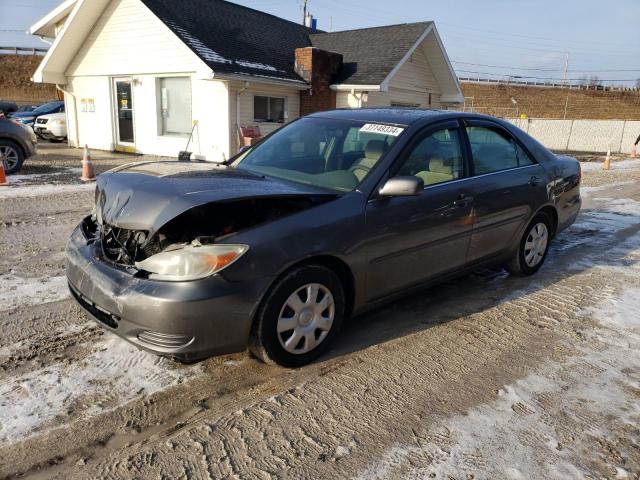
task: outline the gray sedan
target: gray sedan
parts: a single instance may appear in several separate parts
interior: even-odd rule
[[[461,113],[404,109],[333,110],[314,114],[286,125],[224,165],[196,162],[147,162],[120,167],[98,177],[95,212],[83,220],[71,236],[67,251],[67,274],[72,295],[100,324],[141,348],[187,362],[248,348],[261,360],[294,368],[314,360],[329,346],[346,317],[360,313],[425,286],[488,265],[504,266],[514,275],[532,275],[542,267],[551,239],[575,220],[580,208],[580,165],[574,158],[556,156],[512,124],[495,118]]]
[[[4,169],[7,174],[17,173],[21,168],[24,160],[37,153],[37,139],[35,134],[30,127],[25,127],[6,118],[0,116],[0,155],[2,156]]]

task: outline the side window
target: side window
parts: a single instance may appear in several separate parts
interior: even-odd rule
[[[516,146],[517,149],[518,163],[519,166],[523,166],[532,165],[536,163],[528,153],[518,144]]]
[[[396,175],[401,176],[416,176],[423,179],[425,185],[432,185],[454,180],[463,177],[463,160],[460,148],[459,135],[458,129],[443,129],[426,136],[408,154]]]
[[[473,126],[467,128],[467,132],[471,147],[475,174],[478,175],[495,172],[518,167],[518,156],[516,150],[516,142],[509,136],[505,133],[499,130],[486,127],[479,127]]]

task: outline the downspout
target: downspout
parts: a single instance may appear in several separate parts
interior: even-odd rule
[[[243,87],[237,92],[236,99],[236,111],[237,141],[238,143],[237,148],[238,153],[241,146],[241,138],[240,107],[240,98],[241,94],[249,88],[250,84],[249,82],[245,82]]]
[[[56,89],[62,92],[63,94],[68,95],[73,99],[73,108],[74,120],[75,142],[75,147],[80,149],[79,132],[79,125],[77,111],[77,99],[75,95],[67,90],[63,89],[59,84],[56,84]]]

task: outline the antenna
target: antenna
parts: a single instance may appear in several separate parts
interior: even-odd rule
[[[307,19],[307,8],[308,0],[304,0],[303,7],[303,15],[302,24],[305,25],[306,25]]]

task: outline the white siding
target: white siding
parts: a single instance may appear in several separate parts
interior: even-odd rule
[[[135,74],[165,72],[186,72],[205,71],[209,68],[183,43],[139,0],[115,0],[110,2],[81,48],[67,69],[66,76]]]
[[[80,145],[88,144],[91,148],[113,150],[117,147],[114,113],[112,78],[125,76],[133,79],[132,94],[134,120],[135,152],[174,157],[186,147],[188,135],[162,135],[159,127],[158,78],[172,75],[189,77],[191,81],[191,118],[198,121],[189,149],[195,157],[219,162],[230,156],[228,83],[209,79],[210,69],[138,0],[113,0],[107,7],[65,73],[69,78],[68,88],[76,97]],[[71,144],[75,143],[75,116],[72,97],[67,99]],[[95,112],[81,112],[81,102],[83,98],[95,100]]]
[[[265,122],[258,122],[254,121],[254,106],[253,97],[257,95],[262,96],[285,97],[287,116],[285,123],[294,120],[299,117],[300,99],[300,94],[298,89],[283,86],[279,86],[257,83],[251,83],[248,88],[240,94],[240,126],[255,125],[259,126],[260,130],[263,135],[267,135],[283,125],[279,123]],[[238,141],[238,135],[236,115],[237,107],[237,96],[239,91],[245,85],[241,82],[231,82],[230,93],[230,118],[229,141],[233,151],[237,151]]]
[[[425,52],[425,43],[417,48],[408,61],[403,64],[390,81],[388,91],[368,91],[367,100],[362,102],[362,107],[390,106],[392,103],[396,103],[417,105],[423,108],[440,108],[441,104],[440,99],[441,91]],[[341,91],[337,93],[336,104],[337,108],[359,108],[361,91],[353,92]],[[431,93],[431,103],[429,103],[429,93]]]
[[[191,76],[192,119],[199,121],[189,148],[195,158],[219,161],[230,157],[228,132],[229,128],[228,91],[225,81],[203,80]],[[116,131],[113,118],[112,78],[105,76],[74,77],[67,88],[77,97],[77,113],[79,125],[79,144],[102,150],[114,150],[116,146]],[[176,157],[179,151],[184,150],[188,139],[188,135],[161,135],[158,123],[159,115],[157,101],[157,76],[153,75],[136,75],[137,84],[132,86],[132,97],[134,116],[135,151],[140,153]],[[75,116],[72,99],[67,96],[67,114],[69,121],[69,142],[75,145]],[[80,107],[82,98],[95,100],[95,112],[82,112]]]

